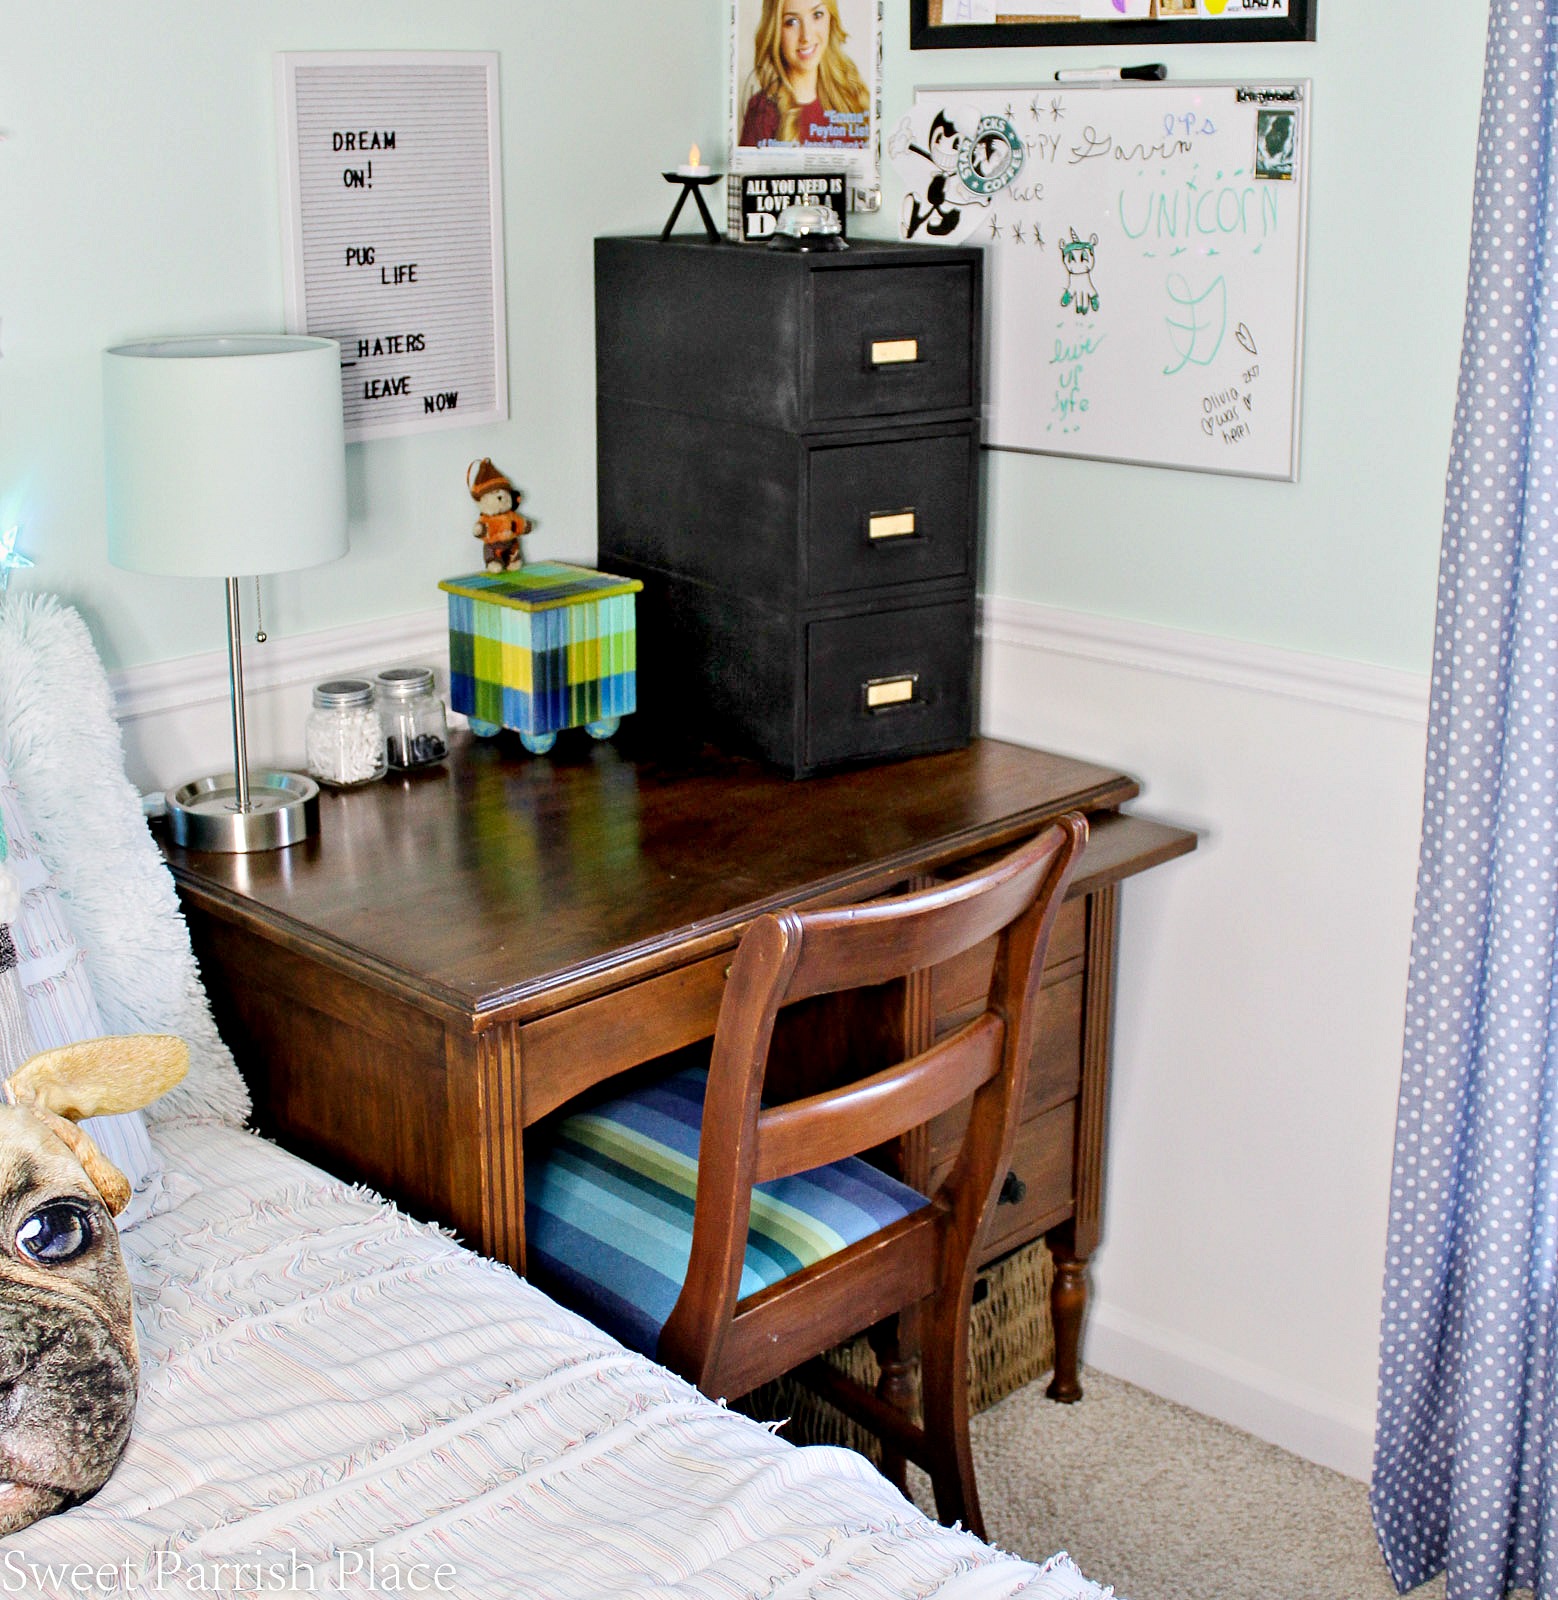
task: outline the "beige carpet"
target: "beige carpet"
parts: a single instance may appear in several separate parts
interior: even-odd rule
[[[1114,1587],[1123,1600],[1389,1600],[1396,1594],[1374,1541],[1364,1485],[1307,1462],[1262,1441],[1090,1369],[1084,1374],[1085,1399],[1072,1407],[1045,1401],[1042,1382],[1027,1385],[973,1420],[973,1439],[988,1534],[994,1543],[1032,1559],[1066,1548],[1091,1579]],[[1443,1577],[1414,1592],[1414,1600],[1443,1600]]]

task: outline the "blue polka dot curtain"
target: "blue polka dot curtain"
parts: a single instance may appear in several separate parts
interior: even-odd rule
[[[1425,807],[1388,1239],[1372,1506],[1380,1543],[1397,1586],[1404,1590],[1447,1568],[1448,1600],[1494,1600],[1516,1587],[1558,1600],[1558,981],[1558,415],[1558,163],[1554,160],[1558,0],[1492,0],[1480,135],[1465,338],[1445,514],[1426,771]]]

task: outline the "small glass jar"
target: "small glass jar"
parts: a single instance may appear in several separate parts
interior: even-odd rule
[[[434,691],[434,674],[430,668],[398,667],[379,672],[375,681],[376,701],[384,731],[387,761],[390,767],[406,770],[432,765],[445,759],[448,751],[448,732],[444,704]]]
[[[321,783],[337,788],[353,788],[384,777],[386,769],[385,741],[372,684],[363,679],[342,678],[325,681],[314,687],[305,733],[305,754],[309,774]]]

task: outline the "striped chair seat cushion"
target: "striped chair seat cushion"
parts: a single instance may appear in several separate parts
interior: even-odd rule
[[[563,1118],[539,1160],[526,1161],[526,1238],[530,1262],[558,1283],[567,1299],[624,1343],[648,1355],[656,1354],[660,1333],[680,1293],[689,1261],[706,1072],[693,1068]],[[924,1196],[856,1157],[756,1186],[740,1293],[744,1299],[925,1206]]]

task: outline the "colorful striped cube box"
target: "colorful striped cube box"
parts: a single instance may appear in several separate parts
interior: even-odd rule
[[[440,582],[449,597],[451,707],[469,718],[474,732],[489,736],[504,728],[517,732],[528,750],[541,754],[553,745],[557,731],[583,725],[595,738],[610,738],[623,716],[636,709],[636,660],[635,595],[642,583],[566,563],[538,562],[510,572],[473,574]]]

